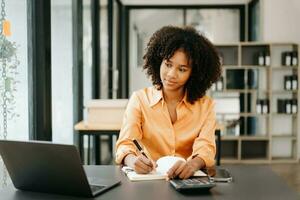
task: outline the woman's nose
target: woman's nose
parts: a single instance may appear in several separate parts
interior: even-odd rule
[[[177,73],[176,75],[176,69],[174,67],[172,68],[168,71],[167,76],[171,77],[173,77],[171,78],[176,77]]]

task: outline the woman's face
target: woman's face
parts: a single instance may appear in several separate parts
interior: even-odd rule
[[[180,50],[175,51],[174,55],[169,59],[163,60],[161,64],[160,71],[160,77],[162,81],[163,87],[166,90],[176,91],[177,90],[183,89],[190,76],[192,70],[187,57],[184,51],[179,49]]]

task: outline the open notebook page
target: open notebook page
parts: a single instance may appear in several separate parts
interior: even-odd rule
[[[126,174],[128,178],[132,181],[152,180],[154,180],[165,179],[167,176],[166,172],[179,160],[181,160],[185,161],[183,158],[171,156],[164,156],[166,157],[161,157],[161,158],[157,160],[157,168],[148,174],[137,174],[132,168],[125,166],[122,169]],[[194,176],[207,176],[203,171],[199,170],[195,172]]]

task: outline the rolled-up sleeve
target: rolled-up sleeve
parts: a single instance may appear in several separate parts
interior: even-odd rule
[[[142,131],[141,127],[142,123],[142,117],[140,103],[138,98],[135,92],[134,92],[129,100],[124,116],[123,121],[118,140],[116,144],[116,164],[121,164],[126,155],[130,154],[134,154],[137,155],[136,147],[134,145],[132,141],[132,139],[136,139],[140,140],[142,137]]]
[[[214,103],[212,100],[211,103],[208,107],[207,114],[207,116],[202,127],[198,136],[194,141],[193,145],[193,149],[192,156],[188,159],[194,158],[195,156],[199,157],[204,160],[206,167],[212,167],[215,163],[216,146],[215,139],[216,119],[216,117],[214,109]]]

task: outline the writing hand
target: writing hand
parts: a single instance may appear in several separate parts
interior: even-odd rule
[[[133,168],[134,169],[136,173],[141,174],[146,174],[150,172],[154,169],[155,169],[156,165],[156,164],[151,161],[151,160],[147,158],[143,155],[142,154],[138,156],[132,155],[134,154],[130,154],[125,157],[125,162],[128,166]]]

